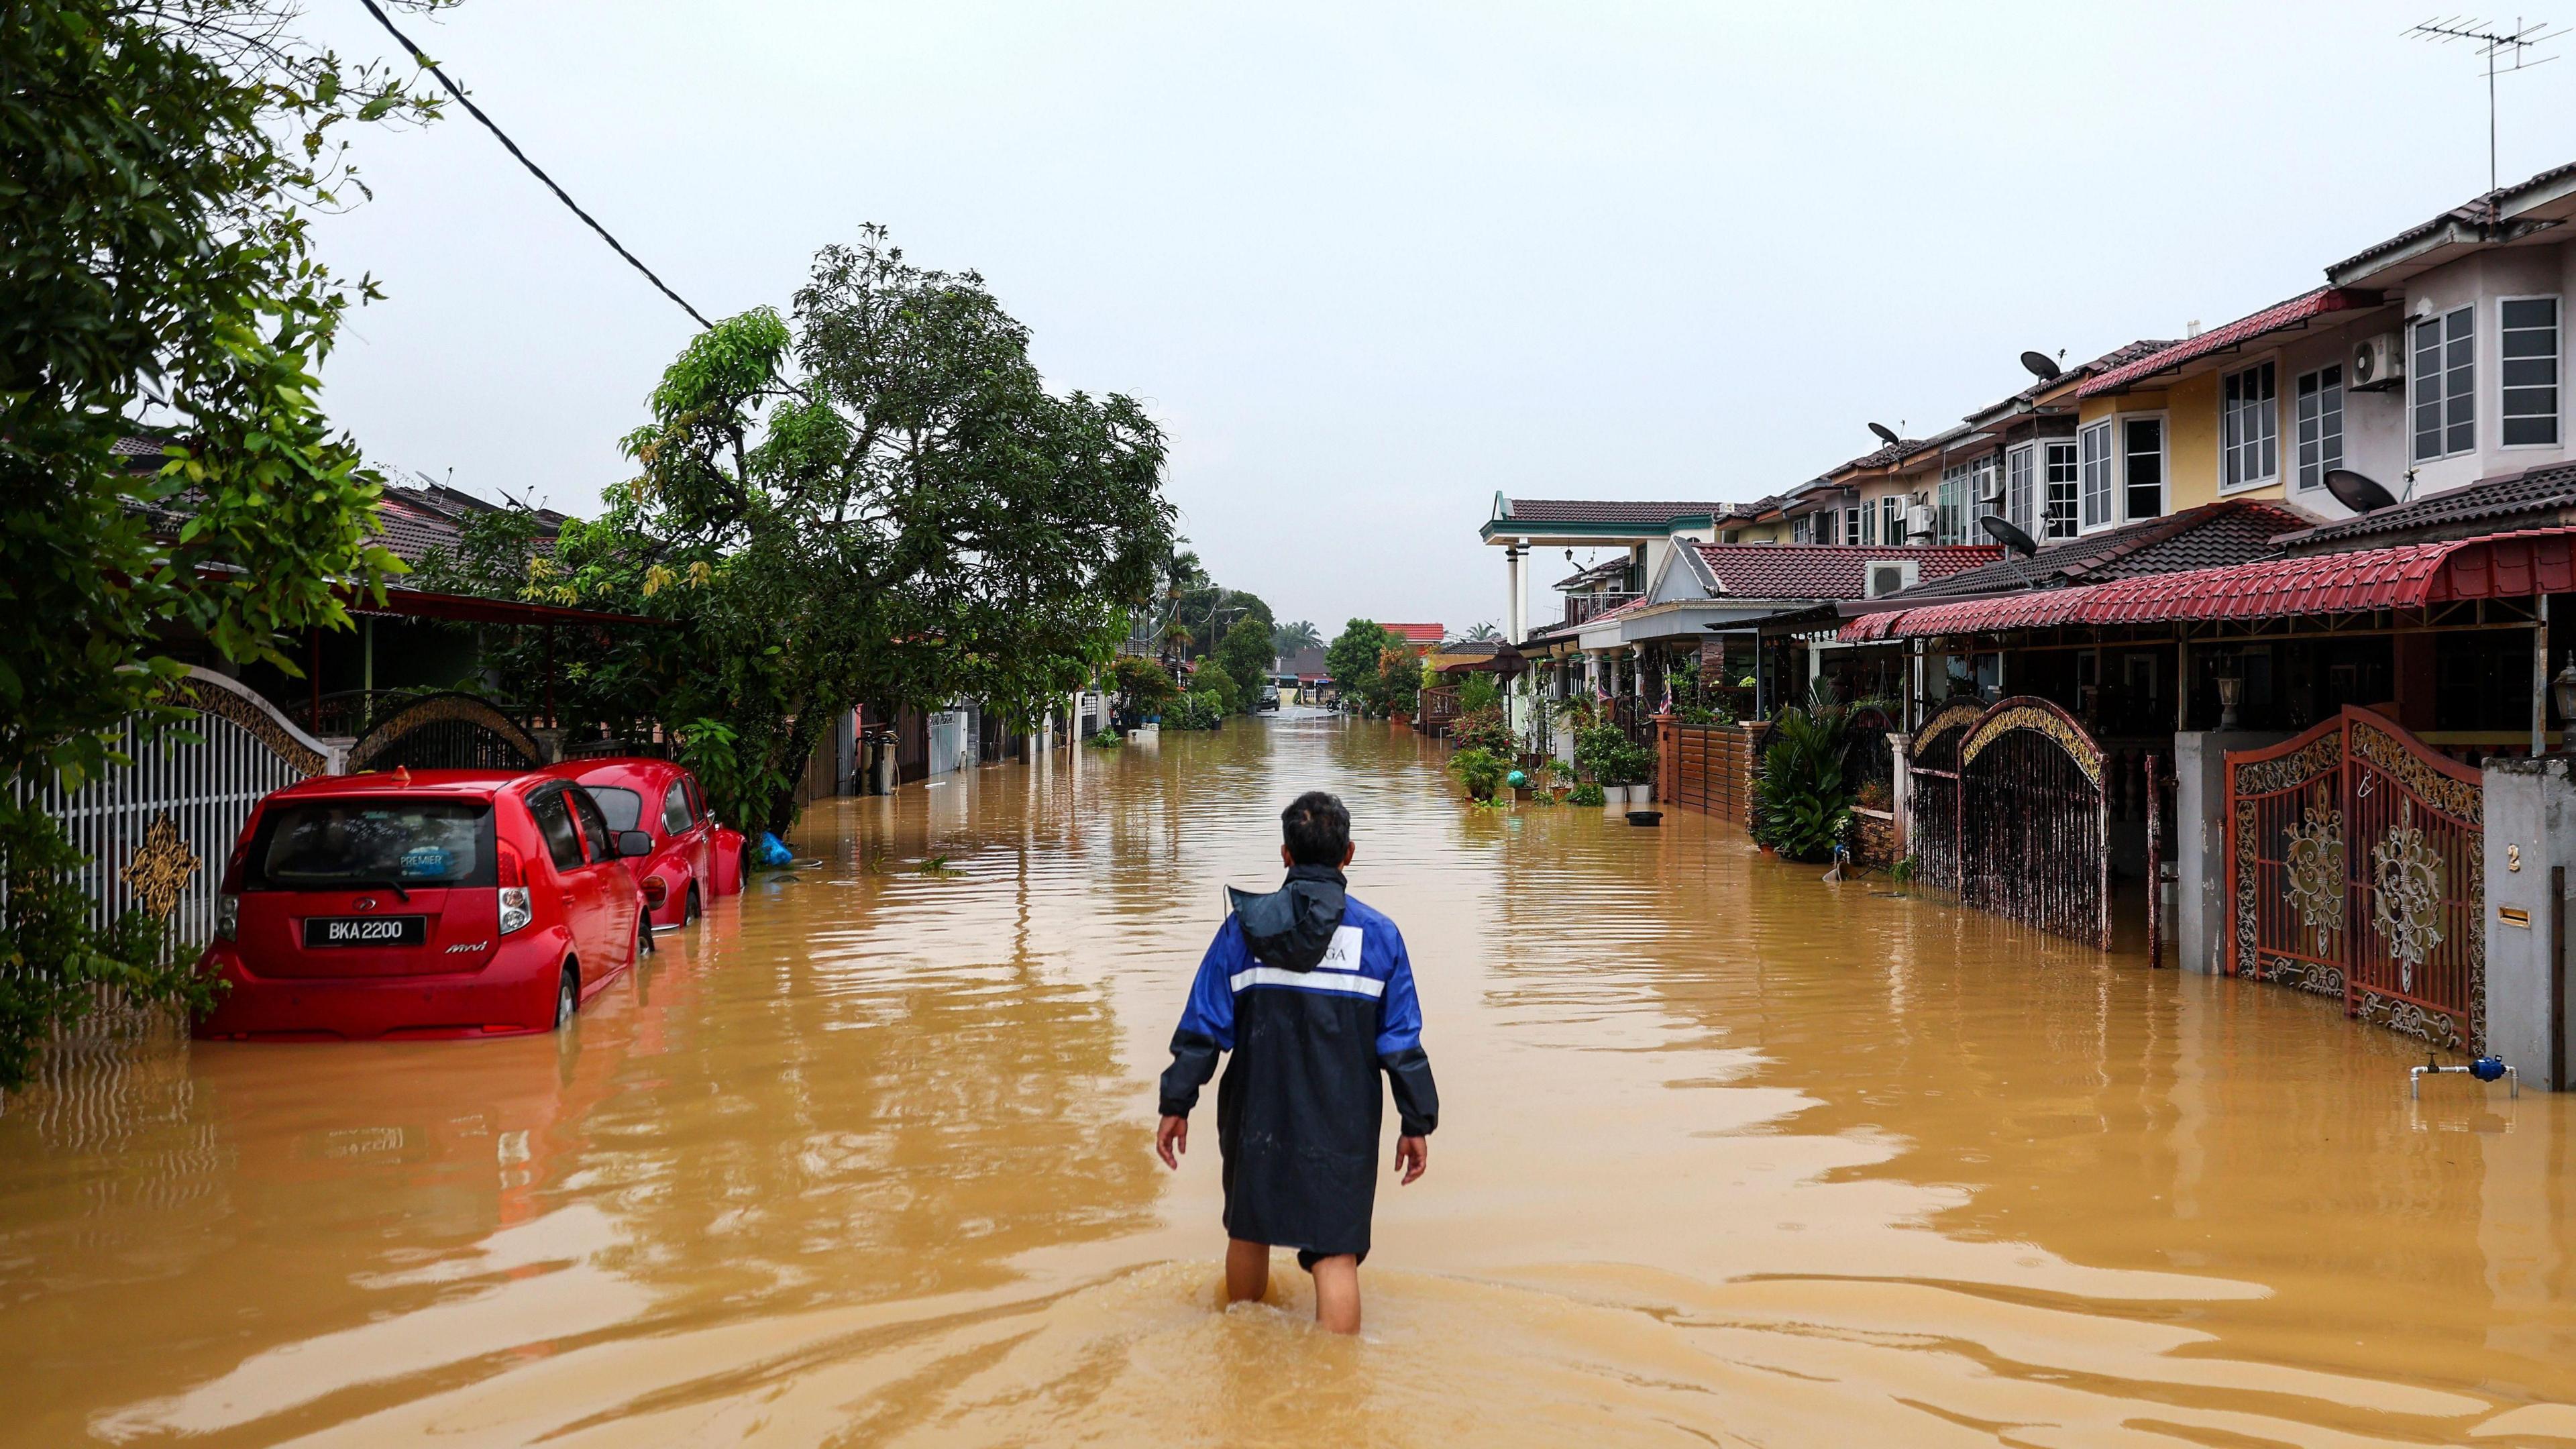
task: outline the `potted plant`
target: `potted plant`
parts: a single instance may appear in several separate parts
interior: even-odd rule
[[[1471,798],[1478,801],[1493,801],[1509,770],[1508,761],[1484,749],[1471,747],[1457,751],[1449,760],[1449,768],[1466,788]]]
[[[1791,709],[1784,711],[1775,722],[1755,789],[1754,835],[1757,842],[1786,859],[1820,863],[1832,859],[1836,849],[1848,839],[1852,824],[1852,796],[1844,782],[1845,727],[1840,709]]]

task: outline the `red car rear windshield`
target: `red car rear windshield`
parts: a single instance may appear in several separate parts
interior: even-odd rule
[[[337,798],[294,802],[272,807],[263,819],[248,856],[243,887],[247,890],[317,890],[391,884],[405,888],[492,887],[496,880],[492,807],[489,801],[416,798]]]

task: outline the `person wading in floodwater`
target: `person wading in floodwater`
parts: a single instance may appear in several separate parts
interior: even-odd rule
[[[1410,965],[1400,933],[1390,919],[1347,895],[1343,869],[1353,857],[1349,813],[1335,796],[1309,791],[1283,811],[1285,883],[1263,896],[1228,888],[1229,912],[1199,968],[1171,1047],[1174,1060],[1161,1079],[1157,1153],[1169,1168],[1187,1148],[1188,1116],[1221,1051],[1233,1054],[1218,1092],[1218,1129],[1225,1199],[1228,1303],[1264,1297],[1273,1246],[1293,1247],[1315,1283],[1317,1322],[1334,1333],[1356,1333],[1361,1323],[1358,1267],[1368,1254],[1383,1103],[1377,1075],[1387,1074],[1400,1119],[1395,1166],[1408,1186],[1424,1174],[1438,1107]]]

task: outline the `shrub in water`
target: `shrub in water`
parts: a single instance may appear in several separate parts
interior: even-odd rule
[[[1473,799],[1481,801],[1494,798],[1509,768],[1507,761],[1487,750],[1470,748],[1457,751],[1449,760],[1449,769],[1456,774]]]

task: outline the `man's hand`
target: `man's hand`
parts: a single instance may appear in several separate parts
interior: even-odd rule
[[[1406,1136],[1399,1139],[1395,1157],[1395,1168],[1403,1173],[1400,1185],[1408,1185],[1422,1177],[1427,1169],[1427,1137]]]
[[[1161,1117],[1156,1137],[1156,1151],[1166,1166],[1176,1170],[1178,1166],[1178,1155],[1185,1154],[1188,1134],[1187,1117],[1167,1115]]]

